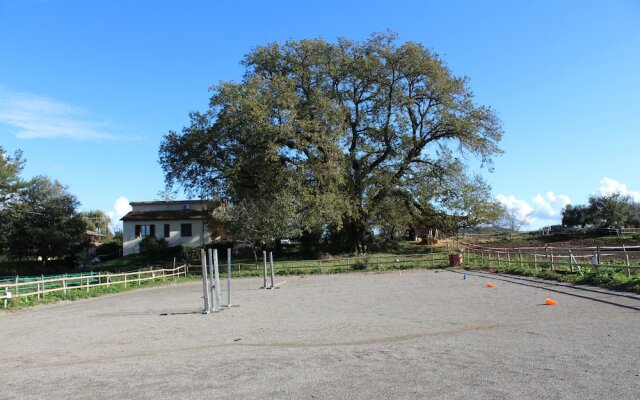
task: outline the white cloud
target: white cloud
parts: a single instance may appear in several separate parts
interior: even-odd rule
[[[640,191],[629,191],[627,185],[610,178],[606,177],[600,181],[600,185],[598,191],[599,195],[610,195],[616,193],[618,193],[622,195],[629,196],[636,202],[640,202]]]
[[[544,195],[538,194],[533,198],[534,208],[533,216],[542,219],[561,219],[562,209],[566,207],[566,205],[572,203],[570,198],[565,195],[557,195],[550,191]]]
[[[565,195],[557,195],[550,191],[543,195],[541,193],[534,196],[531,203],[525,200],[519,199],[512,195],[507,196],[500,194],[495,197],[502,205],[511,210],[515,210],[520,218],[525,220],[530,229],[534,226],[538,226],[560,223],[562,209],[568,204],[572,204],[570,198]]]
[[[122,229],[122,222],[119,220],[128,213],[132,208],[129,203],[129,200],[125,197],[122,196],[116,199],[112,207],[112,211],[107,212],[107,214],[111,220],[111,225],[110,227],[113,231]]]
[[[495,197],[502,205],[511,210],[516,211],[520,219],[527,221],[528,224],[533,222],[531,215],[534,210],[526,201],[518,199],[514,195],[505,196],[500,194]]]
[[[13,128],[17,137],[25,139],[44,138],[66,138],[81,141],[89,140],[96,141],[124,139],[124,137],[107,132],[104,123],[100,123],[90,119],[84,109],[51,99],[31,94],[22,93],[0,92],[0,123]]]

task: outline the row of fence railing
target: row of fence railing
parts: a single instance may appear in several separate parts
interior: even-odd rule
[[[97,272],[34,277],[21,277],[17,276],[9,280],[4,277],[4,281],[0,282],[1,295],[6,309],[8,299],[21,297],[36,296],[39,300],[49,293],[60,292],[64,294],[72,290],[84,290],[88,291],[93,288],[102,287],[138,285],[148,281],[173,279],[187,274],[187,265],[173,268],[168,268],[141,270],[121,273]]]
[[[282,274],[301,272],[322,273],[335,271],[340,272],[345,270],[407,268],[417,267],[442,267],[448,265],[448,253],[443,250],[437,252],[414,254],[390,255],[363,255],[351,257],[340,257],[312,260],[283,260],[274,262],[275,273]],[[241,275],[245,273],[251,274],[263,271],[263,259],[253,262],[231,263],[233,273]],[[200,266],[192,265],[187,267],[190,273],[199,273]]]
[[[275,274],[320,273],[342,272],[352,270],[376,270],[444,267],[450,265],[449,254],[462,252],[465,265],[484,267],[494,267],[520,265],[582,273],[583,269],[606,268],[625,270],[629,276],[640,268],[640,246],[621,246],[568,248],[550,247],[490,248],[459,241],[457,249],[452,246],[445,250],[429,253],[393,255],[362,255],[351,257],[339,257],[320,260],[287,260],[274,262]],[[88,291],[92,288],[119,285],[127,286],[155,280],[165,280],[192,273],[199,274],[202,266],[186,264],[175,268],[148,269],[121,273],[96,272],[34,277],[0,277],[0,298],[4,299],[6,308],[7,300],[15,297],[36,296],[41,299],[48,293],[59,292],[66,293],[71,290],[84,290]],[[263,267],[261,262],[231,263],[231,272],[237,276],[260,274]]]
[[[640,246],[610,246],[576,247],[571,248],[546,246],[542,247],[498,248],[478,246],[468,243],[460,242],[459,247],[466,256],[467,263],[473,263],[483,267],[518,266],[522,267],[527,266],[537,268],[548,268],[554,271],[559,270],[582,273],[584,269],[589,270],[600,268],[610,268],[625,271],[629,277],[640,268]]]

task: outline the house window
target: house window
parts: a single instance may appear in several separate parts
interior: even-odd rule
[[[186,237],[191,237],[192,235],[192,224],[188,223],[190,224],[181,224],[181,236]]]
[[[164,238],[169,238],[170,236],[170,224],[164,224]]]
[[[135,225],[135,237],[138,238],[149,236],[155,236],[155,225],[151,224],[152,225]]]

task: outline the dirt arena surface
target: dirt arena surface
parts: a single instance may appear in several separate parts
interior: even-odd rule
[[[45,305],[0,315],[0,399],[590,399],[640,399],[640,296],[533,279],[470,272],[464,280],[462,271],[407,271],[399,272],[279,277],[280,290],[258,290],[262,279],[234,280],[233,300],[241,307],[210,315],[201,315],[201,282],[175,284],[85,300]],[[543,306],[547,295],[560,302],[558,306]],[[493,289],[485,287],[489,280],[496,285]]]

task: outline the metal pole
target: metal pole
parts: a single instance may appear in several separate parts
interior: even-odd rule
[[[213,252],[214,271],[215,279],[215,288],[217,299],[217,308],[218,310],[220,306],[222,301],[221,288],[219,276],[219,271],[218,254],[217,249],[214,249]]]
[[[207,315],[210,311],[209,302],[209,290],[207,280],[206,254],[203,248],[201,251],[202,280],[203,278],[203,300],[204,304],[203,313]]]
[[[275,281],[274,274],[274,267],[273,258],[273,254],[271,251],[269,254],[270,259],[271,275],[271,289],[274,289],[274,279]]]
[[[263,271],[263,285],[262,289],[266,289],[267,287],[267,260],[266,251],[263,251],[263,266],[264,264]]]
[[[220,304],[216,302],[216,292],[218,288],[215,284],[214,269],[212,249],[208,249],[208,257],[209,279],[209,284],[210,298],[212,311],[218,310],[217,309]]]

